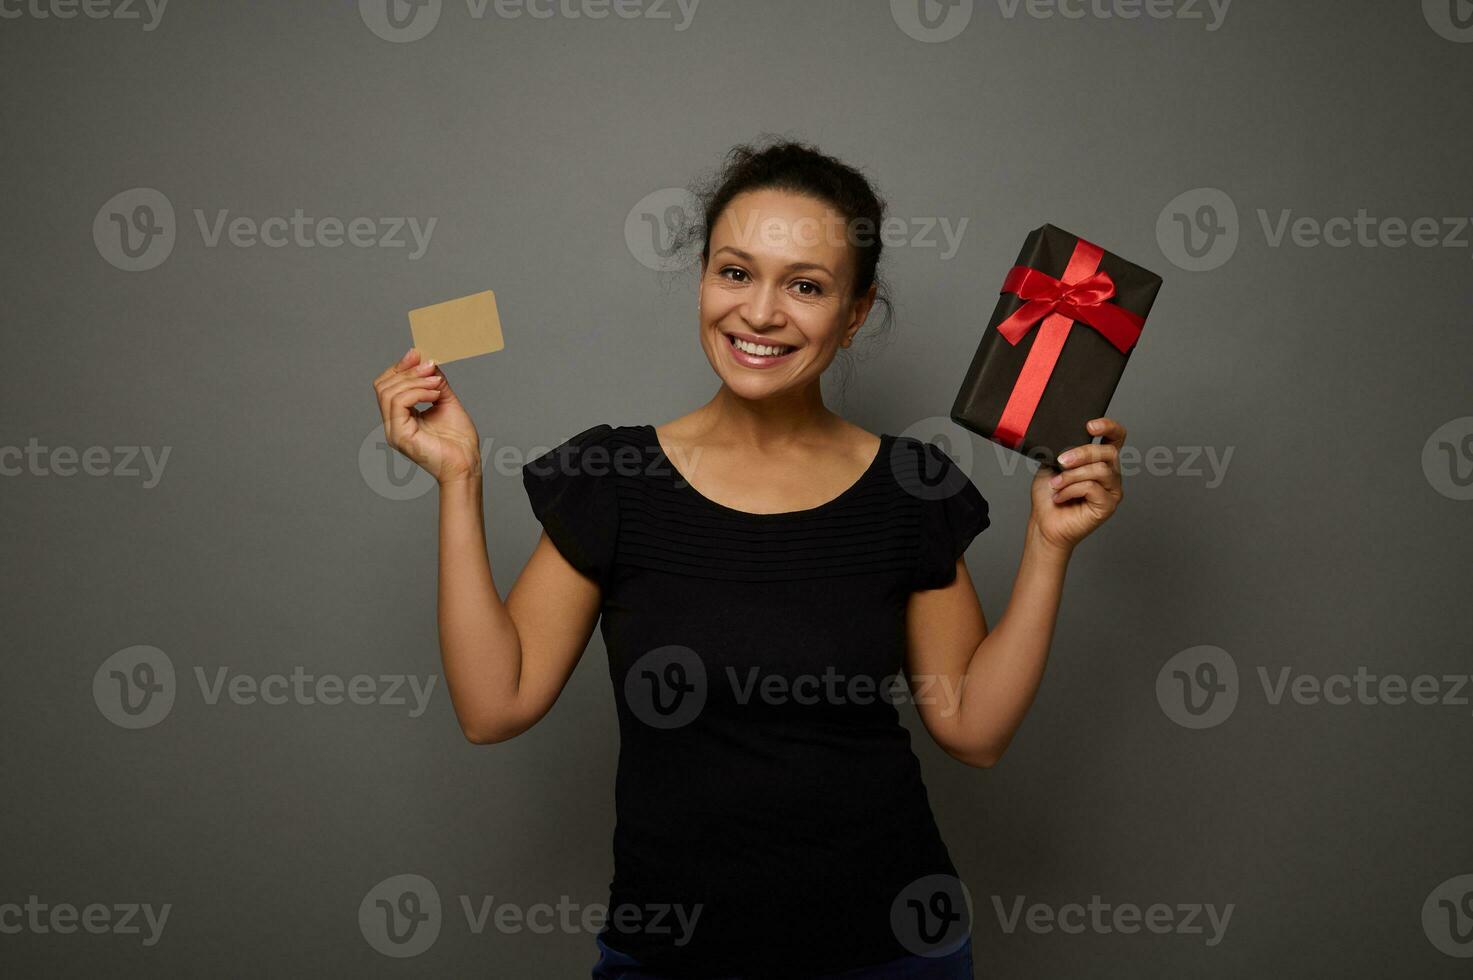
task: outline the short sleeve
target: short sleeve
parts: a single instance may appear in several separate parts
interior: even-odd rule
[[[966,473],[944,452],[934,444],[918,442],[917,465],[909,490],[920,498],[920,543],[913,590],[941,588],[952,583],[956,578],[955,565],[977,535],[990,525],[989,504]]]
[[[581,573],[605,586],[615,555],[619,517],[614,472],[615,458],[607,439],[614,430],[609,424],[596,424],[552,449],[522,466],[523,484],[534,514],[562,556]]]

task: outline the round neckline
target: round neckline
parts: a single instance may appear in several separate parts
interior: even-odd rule
[[[825,511],[845,501],[868,483],[880,468],[890,446],[892,437],[886,433],[878,433],[880,444],[872,460],[856,480],[834,497],[811,508],[767,513],[750,512],[730,507],[709,498],[696,488],[682,473],[666,453],[653,424],[645,424],[640,427],[646,431],[649,445],[657,455],[669,468],[676,482],[695,499],[716,510],[743,518],[759,520],[803,518]]]

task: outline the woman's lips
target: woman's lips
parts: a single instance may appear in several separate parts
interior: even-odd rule
[[[785,346],[790,346],[786,353],[778,355],[756,355],[745,352],[736,346],[737,337],[733,335],[723,335],[727,347],[735,361],[742,366],[759,369],[771,367],[783,363],[796,352],[798,348],[787,345],[769,344],[759,345],[772,347]]]

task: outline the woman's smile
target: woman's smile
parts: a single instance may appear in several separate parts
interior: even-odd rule
[[[793,345],[773,343],[751,335],[723,334],[726,346],[736,363],[742,366],[761,369],[785,363],[798,348]]]

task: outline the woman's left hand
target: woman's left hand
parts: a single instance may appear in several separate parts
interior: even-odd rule
[[[1040,464],[1031,486],[1032,510],[1029,523],[1044,541],[1067,552],[1112,515],[1123,497],[1118,451],[1124,442],[1126,431],[1118,422],[1108,418],[1097,418],[1087,422],[1088,431],[1104,438],[1101,444],[1088,443],[1075,447],[1060,455],[1061,471]]]

